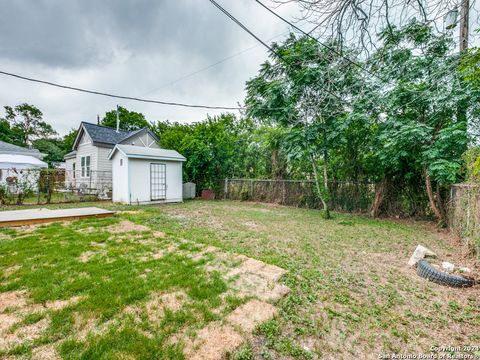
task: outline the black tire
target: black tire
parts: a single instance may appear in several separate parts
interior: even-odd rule
[[[454,287],[462,288],[463,287],[470,287],[474,285],[474,280],[469,279],[461,276],[456,275],[452,275],[438,270],[433,267],[425,260],[420,260],[417,265],[417,273],[419,276],[427,279],[438,284]]]

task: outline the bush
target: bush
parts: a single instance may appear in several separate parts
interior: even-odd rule
[[[480,146],[476,146],[466,151],[463,157],[465,162],[466,170],[467,181],[473,181],[480,182]]]

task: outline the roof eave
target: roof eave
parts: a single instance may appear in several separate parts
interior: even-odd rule
[[[186,160],[186,158],[182,157],[177,157],[157,156],[141,155],[135,154],[125,154],[125,156],[129,158],[146,159],[156,160],[173,161],[178,161],[185,162]]]

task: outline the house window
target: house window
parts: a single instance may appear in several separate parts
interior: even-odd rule
[[[76,177],[76,173],[75,175],[76,169],[76,164],[77,163],[73,162],[72,167],[72,171],[73,175],[72,178],[75,179]]]
[[[123,159],[120,159],[120,166],[123,166]]]
[[[84,177],[90,177],[90,156],[85,156],[81,157],[81,176]]]

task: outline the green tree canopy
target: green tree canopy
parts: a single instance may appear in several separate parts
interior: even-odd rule
[[[21,146],[26,146],[31,145],[33,140],[41,138],[47,138],[56,134],[56,132],[51,125],[42,120],[43,114],[39,109],[32,105],[25,103],[13,107],[9,106],[4,106],[6,114],[5,118],[9,123],[12,130],[16,135],[14,138],[15,142]]]
[[[141,113],[130,111],[125,108],[120,106],[119,111],[120,129],[122,130],[129,131],[138,130],[145,127],[150,128],[151,124],[146,120],[144,115]],[[117,110],[115,109],[107,112],[104,117],[101,121],[101,125],[116,128],[117,120]]]

